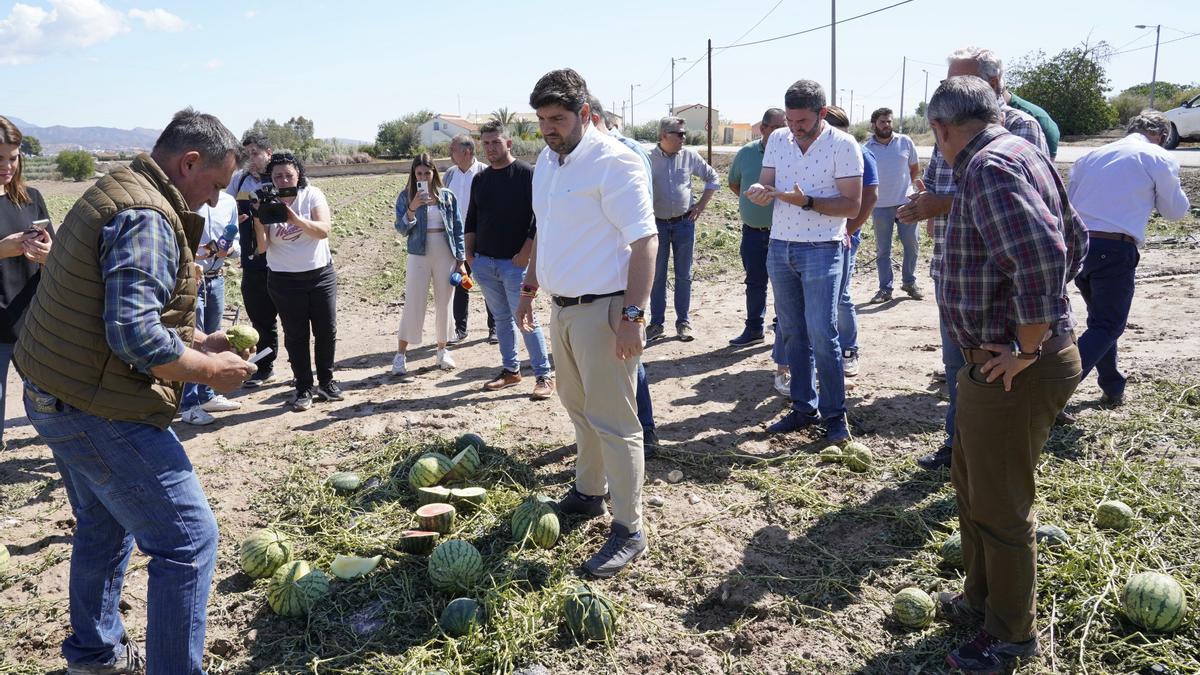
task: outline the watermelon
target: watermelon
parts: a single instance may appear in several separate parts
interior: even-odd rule
[[[865,472],[872,466],[874,459],[872,452],[863,444],[852,440],[844,449],[843,463],[854,472]]]
[[[935,605],[933,599],[921,589],[914,587],[909,587],[903,589],[894,596],[893,603],[893,615],[897,622],[909,628],[923,628],[931,622],[935,613]]]
[[[229,328],[226,332],[226,336],[230,346],[234,351],[241,352],[247,350],[256,346],[259,341],[259,335],[256,329],[251,326],[241,325],[236,325]]]
[[[1128,529],[1134,524],[1134,514],[1132,509],[1123,502],[1116,500],[1109,500],[1101,503],[1097,506],[1094,517],[1094,523],[1101,528],[1121,531]]]
[[[274,529],[269,528],[257,531],[243,541],[240,551],[240,562],[242,570],[248,575],[256,579],[270,577],[278,568],[291,560],[292,552],[292,543],[286,535]]]
[[[560,525],[558,517],[554,510],[548,505],[536,499],[528,499],[514,511],[511,523],[512,537],[519,543],[524,542],[527,536],[538,548],[551,548],[556,542],[560,533]]]
[[[481,461],[477,448],[473,445],[468,445],[451,460],[451,467],[440,482],[448,483],[470,479],[478,471]]]
[[[372,557],[361,557],[347,556],[338,554],[331,565],[331,572],[340,579],[351,579],[362,576],[372,571],[380,562],[383,556],[379,555]]]
[[[946,539],[941,546],[941,555],[944,562],[948,565],[955,568],[962,569],[964,562],[961,539],[961,534],[957,532]]]
[[[459,591],[468,591],[478,583],[483,575],[482,555],[471,543],[457,539],[450,539],[438,545],[429,558],[428,568],[431,580],[435,588],[444,592]]]
[[[10,554],[6,545],[0,545],[0,575],[7,571],[10,561]]]
[[[271,578],[267,590],[268,605],[279,615],[289,617],[303,616],[327,593],[329,586],[328,576],[305,561],[293,561],[280,567]]]
[[[841,462],[843,457],[843,452],[842,448],[836,445],[831,445],[821,450],[819,454],[820,461],[829,462]]]
[[[429,555],[434,549],[437,543],[439,537],[439,533],[430,531],[412,530],[402,531],[398,544],[398,548],[405,552],[417,555]]]
[[[1134,623],[1154,632],[1168,632],[1173,631],[1182,625],[1187,613],[1187,602],[1185,592],[1181,584],[1169,575],[1157,572],[1142,572],[1132,576],[1124,586],[1121,596],[1121,600],[1125,615]]]
[[[470,510],[482,505],[486,498],[487,492],[484,488],[476,487],[455,488],[449,491],[449,496],[451,503],[455,504],[460,510]]]
[[[472,433],[466,433],[456,439],[455,446],[456,450],[461,451],[465,449],[469,446],[473,446],[477,452],[483,452],[487,447],[485,442],[479,435]]]
[[[338,472],[330,475],[326,482],[338,492],[343,493],[353,492],[361,486],[362,480],[358,474],[353,472]]]
[[[409,483],[414,488],[430,487],[437,484],[450,469],[451,460],[440,453],[431,452],[424,454],[416,460],[409,472]]]
[[[609,642],[614,637],[617,625],[617,614],[611,602],[603,595],[586,584],[581,584],[568,594],[563,606],[563,611],[568,628],[575,637],[584,641],[601,642]]]
[[[439,621],[439,625],[446,634],[456,638],[467,634],[472,626],[483,621],[483,607],[473,599],[467,598],[456,598],[446,605],[441,614]]]
[[[444,503],[449,501],[451,496],[451,491],[447,488],[439,486],[431,486],[429,487],[422,487],[416,489],[418,501],[419,505],[424,505],[434,503]]]
[[[1045,524],[1037,526],[1036,533],[1036,541],[1041,546],[1052,547],[1064,545],[1069,545],[1071,541],[1070,536],[1062,529],[1054,525]]]
[[[437,532],[441,534],[446,534],[450,532],[453,526],[456,510],[452,505],[443,503],[434,503],[419,507],[416,512],[422,530]]]

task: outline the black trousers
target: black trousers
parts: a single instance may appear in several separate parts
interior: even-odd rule
[[[249,269],[243,268],[241,291],[244,308],[253,328],[258,332],[260,338],[256,350],[260,352],[269,347],[273,352],[257,362],[259,376],[265,376],[273,371],[273,365],[279,352],[277,321],[278,311],[268,292],[268,269]]]
[[[336,275],[331,264],[323,268],[303,272],[291,273],[271,271],[268,278],[268,290],[278,310],[284,333],[284,341],[298,392],[311,389],[313,385],[313,363],[309,356],[310,334],[315,340],[315,361],[317,381],[323,385],[332,381],[336,336]]]
[[[467,321],[470,295],[468,291],[464,291],[460,286],[456,286],[454,290],[453,305],[453,316],[456,330],[461,331],[467,331]],[[487,315],[487,325],[490,330],[494,329],[495,323],[491,310],[487,307],[485,301],[485,308]],[[470,266],[467,267],[468,275],[470,272]]]

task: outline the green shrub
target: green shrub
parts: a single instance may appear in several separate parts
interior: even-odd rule
[[[96,163],[92,154],[84,150],[61,151],[56,158],[56,165],[59,172],[65,179],[78,181],[90,178],[95,174]]]
[[[1138,94],[1127,92],[1123,92],[1111,100],[1111,104],[1117,113],[1118,120],[1121,125],[1127,124],[1129,120],[1138,114],[1143,110],[1149,107],[1149,97]]]

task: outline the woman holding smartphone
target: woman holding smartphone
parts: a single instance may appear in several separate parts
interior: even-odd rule
[[[336,333],[336,280],[328,238],[331,227],[331,212],[324,194],[317,188],[308,184],[303,165],[291,152],[272,154],[265,171],[280,193],[295,191],[293,195],[280,197],[287,218],[282,222],[265,224],[257,217],[254,222],[258,250],[266,253],[268,262],[267,291],[278,310],[284,333],[284,339],[295,382],[296,393],[292,406],[294,411],[304,411],[312,407],[314,397],[324,401],[341,401],[344,397],[341,389],[333,379]],[[314,339],[317,383],[314,388],[313,361],[310,357],[310,334]],[[259,204],[259,218],[272,207]]]
[[[436,366],[443,369],[452,369],[456,365],[447,350],[453,290],[450,279],[452,273],[466,274],[463,223],[455,195],[443,186],[438,170],[429,154],[423,152],[413,162],[406,188],[399,194],[396,205],[396,230],[407,236],[407,248],[405,302],[398,334],[398,349],[393,361],[392,374],[407,377],[406,351],[409,346],[422,343],[429,284],[433,284],[435,331],[437,346]]]
[[[22,175],[21,146],[23,135],[7,118],[0,116],[0,449],[3,449],[3,417],[9,367],[21,320],[35,292],[40,276],[41,264],[45,263],[51,247],[49,214],[43,198],[37,190],[26,185]]]

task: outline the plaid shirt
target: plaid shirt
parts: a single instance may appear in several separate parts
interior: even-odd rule
[[[185,349],[182,339],[173,331],[161,325],[161,314],[174,289],[178,264],[178,243],[172,227],[161,214],[151,210],[135,209],[119,213],[101,229],[99,252],[101,274],[105,282],[105,302],[104,317],[107,343],[118,358],[145,373],[150,374],[150,368],[172,362],[181,357]]]
[[[957,189],[946,229],[938,297],[939,310],[953,340],[959,347],[976,347],[985,343],[1008,343],[1016,338],[1018,325],[1049,323],[1054,334],[1061,334],[1074,327],[1066,285],[1078,272],[1089,241],[1081,219],[1068,202],[1065,187],[1048,155],[999,126],[988,126],[959,153],[954,173]]]
[[[1001,105],[1001,111],[1004,116],[1004,127],[1013,134],[1025,139],[1039,148],[1049,156],[1049,152],[1044,133],[1039,123],[1031,115],[1007,105]],[[927,190],[937,195],[953,195],[955,191],[954,175],[950,166],[935,145],[930,161],[927,165],[924,175],[924,181]],[[930,272],[935,281],[939,278],[943,244],[948,216],[937,216],[932,218],[934,247],[931,262]]]

